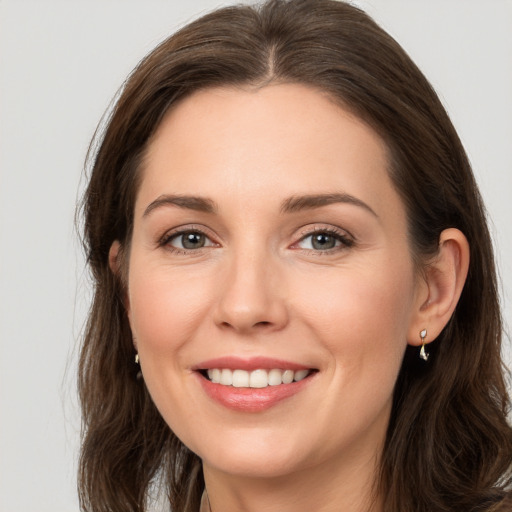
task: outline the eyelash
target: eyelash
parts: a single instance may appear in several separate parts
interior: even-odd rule
[[[160,247],[164,247],[172,253],[180,255],[189,255],[192,253],[200,253],[202,249],[218,245],[213,241],[211,236],[203,228],[192,226],[187,226],[189,227],[179,229],[175,231],[165,233],[159,240],[157,245]],[[171,241],[188,234],[194,234],[203,236],[212,243],[207,246],[194,249],[190,249],[174,247],[170,244]]]
[[[316,255],[320,255],[330,254],[345,250],[353,246],[355,242],[352,236],[350,236],[347,232],[331,227],[316,227],[313,229],[304,231],[300,239],[292,245],[292,248],[297,247],[299,244],[307,239],[316,235],[323,234],[335,239],[335,241],[340,243],[339,245],[325,250],[311,249],[301,249],[311,254]]]
[[[204,248],[219,246],[205,230],[199,227],[190,226],[186,228],[164,234],[158,241],[158,247],[164,247],[174,254],[185,255],[189,255],[193,253],[199,254]],[[303,231],[299,240],[290,246],[293,249],[300,250],[299,244],[303,242],[310,237],[321,234],[334,238],[339,245],[325,250],[315,249],[301,249],[309,254],[319,255],[330,254],[347,249],[353,246],[355,242],[353,238],[344,231],[339,230],[333,227],[316,227],[313,229]],[[196,234],[205,237],[211,244],[195,249],[190,249],[174,247],[170,244],[171,241],[188,234]]]

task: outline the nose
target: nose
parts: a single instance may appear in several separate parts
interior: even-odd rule
[[[288,314],[282,277],[277,264],[272,264],[272,258],[264,253],[258,254],[242,254],[233,255],[233,257],[222,274],[218,294],[218,299],[214,317],[216,325],[221,328],[235,331],[241,334],[253,334],[259,332],[270,332],[282,329],[288,322]]]

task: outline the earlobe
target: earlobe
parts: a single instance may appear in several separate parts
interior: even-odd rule
[[[450,228],[443,231],[440,236],[438,253],[426,267],[424,275],[423,292],[419,298],[414,321],[411,326],[409,334],[409,344],[419,346],[422,342],[429,343],[437,338],[452,316],[462,292],[469,268],[469,245],[465,236],[459,229]],[[425,329],[429,333],[423,341],[419,333]]]

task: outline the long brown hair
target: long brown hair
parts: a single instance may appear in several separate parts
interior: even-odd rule
[[[82,348],[79,371],[79,390],[83,413],[83,439],[78,478],[82,511],[143,511],[158,482],[162,482],[173,512],[197,511],[204,484],[200,459],[180,442],[157,412],[143,382],[136,377],[133,342],[123,302],[124,280],[110,272],[108,261],[109,246],[118,239],[126,256],[129,250],[140,163],[149,140],[169,107],[197,90],[220,85],[241,85],[259,87],[271,82],[302,83],[324,91],[373,127],[387,143],[391,155],[389,173],[407,209],[411,251],[419,266],[437,251],[440,232],[454,226],[465,234],[472,250],[469,274],[456,311],[439,338],[431,344],[429,364],[420,364],[416,349],[408,347],[395,390],[392,414],[377,483],[386,511],[445,512],[506,510],[506,491],[511,484],[512,431],[506,420],[509,405],[500,355],[502,330],[492,246],[486,224],[485,211],[465,152],[445,110],[430,85],[402,48],[365,13],[346,3],[330,0],[271,0],[259,7],[239,6],[217,10],[193,22],[162,43],[139,64],[123,86],[122,92],[103,130],[91,147],[92,173],[83,201],[84,243],[94,283],[94,296]]]

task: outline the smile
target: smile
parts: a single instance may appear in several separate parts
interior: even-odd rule
[[[298,363],[265,357],[253,357],[248,359],[230,356],[204,361],[191,368],[197,377],[202,389],[211,400],[224,407],[235,411],[255,413],[264,411],[275,406],[283,400],[290,399],[312,385],[320,370]]]
[[[206,375],[212,383],[239,388],[265,388],[269,386],[278,386],[284,384],[289,384],[300,381],[307,377],[312,371],[308,369],[295,370],[267,369],[257,369],[252,371],[248,371],[241,369],[214,368],[206,370]]]

